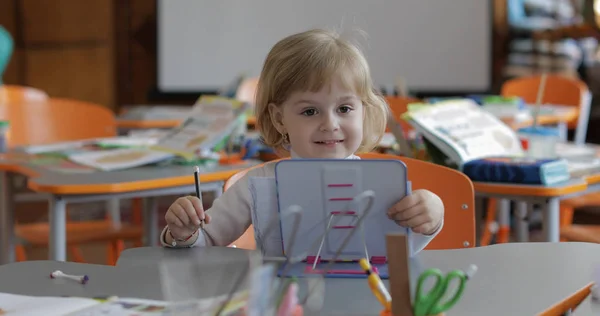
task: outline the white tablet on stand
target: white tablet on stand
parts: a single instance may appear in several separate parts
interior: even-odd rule
[[[332,259],[344,240],[352,230],[357,229],[336,261],[354,261],[367,257],[373,264],[386,262],[386,247],[385,234],[393,232],[402,232],[409,234],[409,230],[399,226],[387,216],[388,209],[410,193],[411,189],[407,177],[407,167],[401,160],[355,160],[343,159],[337,160],[297,159],[279,161],[275,168],[279,213],[291,206],[296,205],[302,207],[302,215],[293,247],[289,246],[295,218],[289,216],[281,218],[281,232],[284,254],[289,258],[307,254],[307,263],[317,261],[327,261]],[[374,199],[370,210],[359,227],[355,227],[359,218],[365,210],[367,202],[353,203],[353,198],[368,190],[374,192]]]

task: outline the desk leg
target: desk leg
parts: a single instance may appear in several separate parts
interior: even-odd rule
[[[497,210],[498,226],[499,226],[496,238],[496,243],[506,243],[510,242],[510,212],[511,200],[505,199],[498,199]]]
[[[120,227],[121,223],[120,201],[118,198],[112,198],[107,201],[107,209],[110,215],[110,218],[112,222],[115,227]]]
[[[544,206],[543,215],[543,230],[546,241],[551,242],[559,242],[559,211],[559,206],[560,200],[557,198],[549,198]]]
[[[14,217],[13,184],[12,179],[8,173],[4,172],[0,172],[0,249],[0,265],[13,262],[15,261],[14,236]]]
[[[158,235],[158,210],[157,199],[154,197],[149,197],[144,199],[144,218],[145,238],[144,242],[146,246],[153,246],[157,244],[159,236]]]
[[[557,126],[559,133],[559,138],[564,141],[567,141],[568,139],[568,127],[566,122],[561,121],[561,122],[558,123]]]
[[[66,201],[60,197],[56,196],[52,196],[50,200],[50,212],[49,217],[50,231],[49,254],[50,260],[61,261],[66,261]]]
[[[529,239],[529,224],[528,220],[529,210],[529,203],[521,201],[518,201],[516,207],[515,225],[517,241],[520,242],[527,242]]]
[[[485,206],[486,205],[485,200],[485,198],[481,197],[475,197],[475,206],[476,238],[476,246],[479,247],[480,245],[481,238],[484,222],[485,224],[485,219],[483,215]]]

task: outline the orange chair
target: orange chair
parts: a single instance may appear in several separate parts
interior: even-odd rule
[[[30,102],[24,100],[0,103],[0,119],[10,120],[10,130],[7,141],[10,147],[18,146],[46,144],[69,141],[105,137],[112,137],[116,135],[116,120],[112,112],[107,108],[94,104],[75,100],[50,98],[46,101]],[[124,247],[123,240],[140,240],[143,232],[141,226],[134,226],[123,223],[117,227],[108,218],[101,221],[67,222],[67,243],[70,252],[76,261],[83,262],[83,258],[77,246],[85,243],[104,242],[109,242],[108,260],[109,264],[114,264],[120,252]],[[30,224],[17,224],[15,230],[18,237],[32,247],[40,247],[47,246],[49,233],[49,227],[47,223],[34,223]],[[16,254],[19,261],[26,260],[25,253],[22,245],[18,245]]]
[[[423,161],[404,157],[377,153],[365,153],[358,155],[364,159],[394,159],[403,161],[408,169],[408,174],[413,190],[420,189],[427,189],[437,194],[444,201],[445,211],[444,226],[442,230],[425,249],[450,249],[469,248],[475,246],[475,220],[474,189],[471,180],[461,172],[438,165]],[[255,249],[254,231],[252,225],[241,237],[232,244],[239,248],[250,249]],[[245,175],[250,168],[236,174],[226,181],[224,188],[226,190],[237,181]]]
[[[541,104],[552,104],[577,107],[579,113],[578,117],[567,122],[569,129],[576,129],[575,142],[579,144],[585,143],[591,103],[591,95],[589,89],[585,83],[581,80],[554,74],[547,74],[546,82]],[[509,80],[504,83],[501,88],[501,95],[506,96],[514,96],[521,97],[526,103],[535,104],[540,83],[541,77],[540,75],[533,76],[521,77]]]
[[[417,158],[421,160],[427,160],[426,151],[415,151],[411,145],[409,140],[412,136],[411,134],[415,129],[401,117],[408,111],[408,105],[412,103],[419,103],[424,102],[418,98],[397,96],[386,96],[385,98],[391,113],[391,117],[388,121],[388,125],[385,132],[393,134],[399,146],[400,154],[412,158]]]
[[[253,114],[254,108],[256,91],[259,79],[258,77],[251,77],[253,78],[248,78],[242,81],[236,92],[235,98],[240,101],[247,102],[251,104],[251,111]],[[256,123],[255,117],[253,115],[249,115],[247,122],[248,126],[252,126],[253,127]]]
[[[49,98],[48,94],[41,90],[34,88],[25,86],[11,85],[0,85],[0,104],[7,102],[33,101],[44,101]]]
[[[402,119],[402,115],[404,115],[408,110],[408,105],[412,103],[419,103],[424,101],[417,98],[407,97],[390,96],[386,96],[385,99],[389,107],[395,122],[399,123],[406,137],[408,133],[413,130],[412,126]],[[389,127],[385,132],[390,132]]]

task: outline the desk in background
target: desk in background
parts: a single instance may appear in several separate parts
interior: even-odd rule
[[[522,219],[531,214],[534,203],[542,206],[543,226],[545,241],[558,242],[560,235],[560,201],[566,199],[580,196],[600,191],[600,146],[590,144],[580,145],[569,143],[560,143],[555,147],[559,157],[568,160],[572,180],[549,186],[539,185],[529,185],[505,183],[481,182],[473,182],[477,198],[498,198],[498,223],[500,227],[510,227],[510,201],[516,202],[516,218],[515,223],[517,241],[528,241],[528,222]],[[482,210],[478,205],[477,210]]]
[[[163,129],[176,127],[188,116],[191,106],[161,105],[150,106],[142,105],[125,107],[123,111],[117,118],[117,125],[121,130],[144,129]],[[542,105],[538,121],[540,125],[557,125],[566,133],[566,123],[572,120],[578,116],[579,112],[576,107],[555,105]],[[518,116],[501,118],[505,123],[515,130],[521,128],[530,126],[533,122],[531,115],[526,115],[522,117]],[[256,125],[256,120],[255,116],[249,116],[247,120],[248,127],[251,129]],[[531,111],[531,105],[528,110]]]
[[[139,129],[170,129],[178,126],[189,116],[192,106],[162,105],[149,106],[144,105],[125,107],[122,112],[117,118],[117,126],[120,130],[125,131]],[[254,127],[256,120],[254,116],[250,116],[247,120],[248,127]]]
[[[11,260],[14,255],[13,244],[14,239],[12,206],[13,200],[11,174],[21,174],[28,178],[27,187],[35,192],[47,194],[50,202],[49,215],[50,233],[49,240],[49,255],[51,260],[66,261],[66,203],[89,202],[138,197],[145,198],[144,213],[145,243],[152,246],[158,242],[158,223],[156,198],[161,196],[188,194],[195,191],[194,187],[193,170],[191,166],[172,165],[162,166],[147,166],[123,170],[107,172],[96,171],[90,168],[73,166],[67,162],[47,165],[40,163],[31,155],[19,153],[13,153],[0,156],[0,170],[8,174],[0,190],[0,213],[7,220],[0,220],[0,232],[0,264]],[[242,164],[222,165],[201,168],[202,172],[200,177],[202,191],[214,191],[218,196],[221,192],[225,181],[231,176],[241,170],[261,162],[251,160]]]
[[[566,140],[567,127],[567,123],[577,118],[579,114],[578,108],[573,106],[549,105],[541,105],[538,117],[538,124],[543,125],[557,125],[561,132],[561,136]],[[534,106],[528,104],[527,109],[522,117],[518,115],[511,117],[505,117],[501,118],[504,123],[516,130],[522,128],[531,126],[533,122],[532,112],[534,111]]]

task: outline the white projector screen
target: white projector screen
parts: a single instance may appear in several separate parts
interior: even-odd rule
[[[422,93],[436,92],[445,93],[472,93],[485,92],[491,89],[491,42],[492,32],[491,1],[484,0],[253,0],[158,0],[158,91],[165,93],[191,93],[216,90],[230,83],[239,75],[258,76],[267,53],[277,41],[288,35],[313,28],[326,28],[340,31],[359,43],[369,62],[376,86],[391,89],[398,77],[404,77],[410,90]],[[361,37],[356,29],[366,32],[367,37]]]

